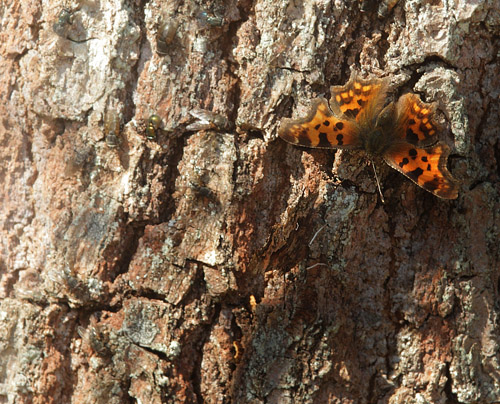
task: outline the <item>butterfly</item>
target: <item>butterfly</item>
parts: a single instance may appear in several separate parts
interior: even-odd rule
[[[450,151],[447,145],[437,141],[437,135],[441,130],[435,118],[435,105],[422,102],[418,95],[410,93],[401,96],[396,103],[392,102],[384,107],[389,79],[377,79],[365,80],[359,79],[354,71],[345,86],[335,86],[331,88],[332,95],[329,105],[325,98],[314,99],[309,113],[305,118],[293,120],[288,118],[283,120],[278,133],[281,138],[295,145],[317,148],[340,149],[363,149],[371,159],[379,157],[383,158],[388,165],[400,172],[424,189],[441,198],[454,200],[458,195],[458,184],[447,169],[447,161]]]

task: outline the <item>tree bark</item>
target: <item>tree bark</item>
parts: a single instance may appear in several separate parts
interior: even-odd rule
[[[350,1],[193,1],[29,1],[5,0],[0,6],[0,73],[1,231],[0,402],[11,403],[488,403],[500,402],[499,314],[500,260],[500,6],[497,0],[469,2],[454,0]],[[353,69],[364,77],[390,77],[390,101],[408,91],[419,93],[426,102],[436,101],[444,130],[439,137],[453,147],[448,168],[461,183],[458,200],[438,199],[384,164],[377,166],[386,203],[381,202],[371,168],[362,153],[299,148],[286,144],[276,134],[283,117],[302,116],[313,98],[330,96],[330,85],[344,85]],[[162,118],[159,129],[149,119],[153,113]]]

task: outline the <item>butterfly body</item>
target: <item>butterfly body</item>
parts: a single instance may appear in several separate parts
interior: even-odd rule
[[[458,194],[458,186],[446,167],[449,149],[444,143],[437,143],[437,134],[440,129],[434,117],[434,107],[421,101],[416,94],[405,94],[395,103],[390,103],[385,107],[387,80],[383,79],[366,80],[358,79],[354,73],[346,85],[332,87],[332,97],[329,105],[325,98],[314,99],[309,114],[304,118],[295,120],[285,119],[278,134],[285,140],[296,145],[334,149],[362,149],[371,159],[381,157],[386,163],[406,176],[423,188],[441,198],[454,199]]]
[[[360,148],[364,150],[369,157],[380,157],[394,144],[396,140],[392,134],[392,128],[390,124],[385,118],[381,116],[375,120],[371,120],[363,126],[360,126],[359,130]]]
[[[361,141],[362,147],[365,151],[369,157],[375,157],[382,156],[385,152],[390,146],[390,141],[382,130],[376,129],[371,131],[365,136],[361,137]]]

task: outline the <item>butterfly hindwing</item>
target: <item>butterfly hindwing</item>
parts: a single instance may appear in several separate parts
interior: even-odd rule
[[[419,148],[409,143],[403,142],[392,148],[384,155],[385,161],[392,167],[404,174],[418,185],[428,191],[441,198],[448,199],[455,199],[458,195],[458,186],[446,167],[450,148],[441,142],[431,147],[425,148]]]
[[[279,132],[280,137],[290,143],[303,146],[321,148],[351,148],[357,146],[357,125],[353,120],[339,118],[333,114],[324,98],[320,98],[313,101],[310,112],[305,118],[296,120],[290,119],[284,119]]]

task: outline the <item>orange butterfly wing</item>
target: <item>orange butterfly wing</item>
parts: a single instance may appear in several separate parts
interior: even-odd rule
[[[458,195],[458,183],[451,175],[447,168],[447,161],[450,151],[448,146],[443,143],[436,143],[438,133],[441,129],[435,118],[435,108],[433,104],[429,104],[422,102],[417,94],[404,94],[398,101],[396,108],[396,122],[394,135],[398,140],[384,155],[384,159],[389,165],[402,173],[421,187],[439,197],[446,199],[455,199]]]
[[[386,80],[366,80],[358,79],[355,73],[352,73],[350,80],[343,86],[335,86],[331,87],[332,95],[329,107],[326,100],[322,98],[315,100],[307,117],[295,120],[284,119],[279,132],[280,137],[292,144],[311,147],[326,148],[356,148],[360,147],[359,135],[360,129],[359,123],[367,119],[374,120],[382,108],[385,97],[386,87]]]
[[[377,79],[365,80],[361,79],[353,72],[348,82],[343,86],[331,86],[332,97],[330,101],[334,114],[340,113],[359,122],[361,121],[365,122],[375,120],[382,109],[386,97],[387,83],[387,79]]]
[[[448,199],[455,199],[458,195],[458,185],[449,172],[446,166],[450,148],[441,142],[429,148],[418,148],[408,143],[404,142],[391,148],[384,156],[386,163],[406,176],[418,185],[428,191],[441,198]]]
[[[314,100],[309,113],[305,118],[296,120],[285,118],[278,133],[280,137],[286,141],[296,145],[319,148],[347,148],[357,146],[357,126],[354,121],[338,117],[333,114],[324,97]]]
[[[428,104],[421,101],[419,95],[409,93],[400,97],[396,107],[398,119],[396,125],[396,136],[412,144],[423,147],[430,145],[436,142],[437,135],[441,128],[434,118],[435,108],[434,104]]]

